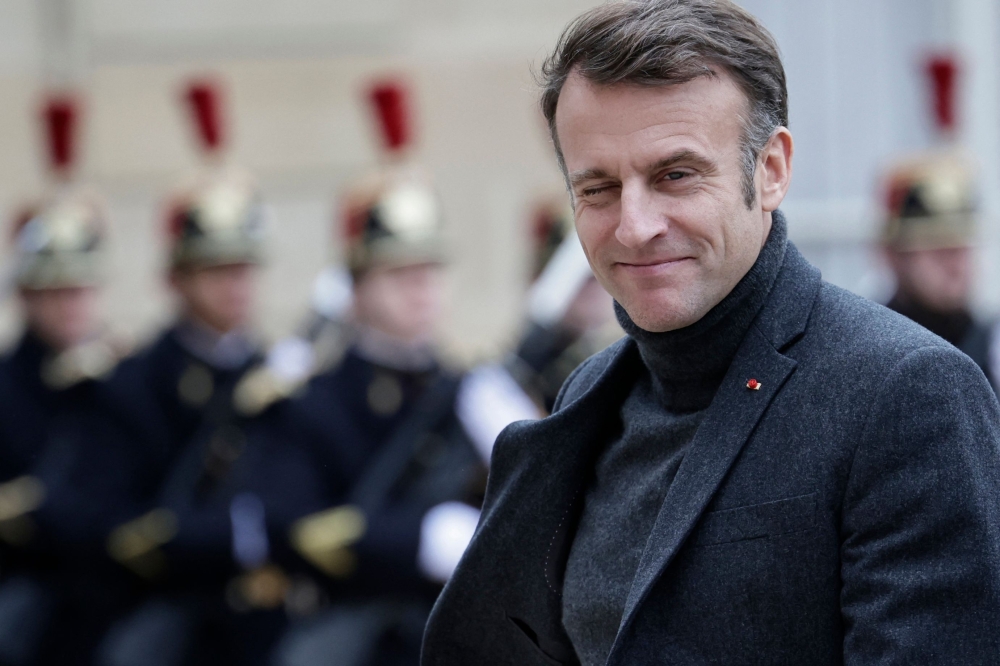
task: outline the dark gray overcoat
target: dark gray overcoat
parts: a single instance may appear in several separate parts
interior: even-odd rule
[[[1000,664],[1000,407],[979,367],[949,344],[888,310],[821,281],[819,274],[789,243],[775,287],[744,340],[666,496],[638,568],[608,665],[621,666],[653,664],[860,665]],[[561,621],[562,574],[591,472],[641,363],[635,344],[627,338],[589,360],[566,383],[556,413],[543,421],[511,425],[497,441],[483,516],[473,542],[436,605],[424,638],[423,666],[538,665],[578,663]],[[758,391],[746,387],[751,378],[761,383]]]

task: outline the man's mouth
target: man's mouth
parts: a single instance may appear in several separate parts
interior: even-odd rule
[[[632,271],[654,271],[660,269],[667,269],[693,259],[692,257],[679,257],[677,258],[662,258],[624,262],[616,262],[613,266]]]

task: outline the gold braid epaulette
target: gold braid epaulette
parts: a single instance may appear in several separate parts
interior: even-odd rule
[[[292,527],[290,533],[290,542],[294,549],[308,561],[329,576],[336,578],[347,578],[356,570],[357,562],[356,556],[350,548],[364,537],[368,527],[365,515],[358,507],[345,505],[310,515],[298,520]]]
[[[116,528],[108,537],[106,546],[109,555],[121,564],[143,578],[154,579],[161,575],[167,567],[166,557],[161,549],[176,536],[178,528],[177,517],[171,510],[160,508],[149,512]]]

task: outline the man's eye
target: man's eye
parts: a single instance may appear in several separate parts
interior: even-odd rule
[[[683,178],[687,175],[685,172],[671,172],[666,175],[668,180],[675,181],[679,180]]]
[[[582,191],[582,195],[586,197],[598,195],[610,189],[610,186],[601,186],[597,187],[588,188]]]

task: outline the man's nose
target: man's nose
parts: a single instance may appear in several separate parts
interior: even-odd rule
[[[649,189],[640,185],[625,185],[622,189],[620,205],[620,219],[616,234],[617,240],[625,246],[635,250],[643,247],[655,238],[666,233],[667,225],[665,218],[657,212]]]

